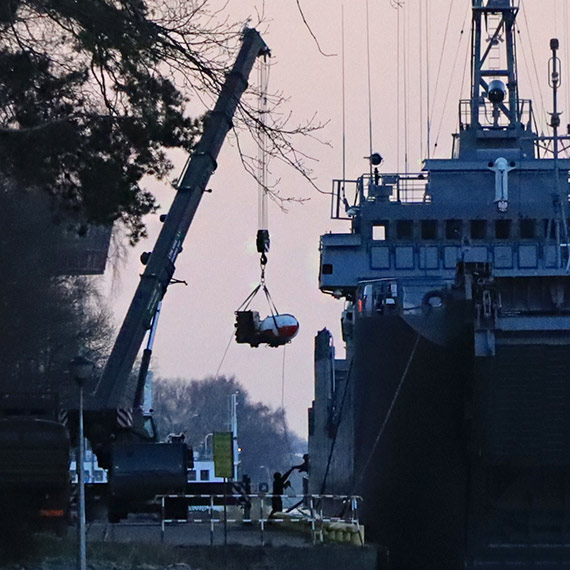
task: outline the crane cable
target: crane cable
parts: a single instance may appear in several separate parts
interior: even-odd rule
[[[246,298],[236,311],[247,310],[249,306],[259,291],[263,291],[268,302],[271,315],[277,328],[276,317],[279,313],[276,306],[271,297],[265,281],[265,271],[268,260],[267,255],[270,248],[270,237],[268,227],[268,191],[267,128],[266,119],[268,112],[268,85],[270,68],[267,54],[259,59],[258,72],[259,93],[258,98],[258,123],[257,134],[258,156],[258,173],[257,177],[258,183],[258,229],[256,237],[256,248],[260,256],[260,282]]]

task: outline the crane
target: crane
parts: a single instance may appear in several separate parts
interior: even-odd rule
[[[258,57],[270,51],[256,29],[246,28],[243,33],[242,44],[235,62],[222,87],[214,109],[207,114],[203,134],[178,183],[176,196],[163,222],[163,226],[152,252],[144,257],[145,268],[104,369],[92,397],[86,401],[85,432],[102,466],[109,469],[110,519],[118,520],[127,513],[131,504],[167,492],[179,492],[185,487],[187,466],[192,460],[192,454],[183,442],[158,443],[152,417],[143,413],[140,404],[150,357],[150,346],[144,351],[142,368],[134,394],[130,394],[128,388],[131,372],[147,331],[152,340],[160,304],[173,278],[177,258],[211,176],[217,167],[217,159],[241,98],[247,87],[249,75]]]

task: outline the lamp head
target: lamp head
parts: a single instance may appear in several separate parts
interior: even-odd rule
[[[82,384],[91,377],[94,369],[94,363],[89,360],[83,356],[75,356],[70,362],[69,367],[72,375],[75,380],[80,384]]]

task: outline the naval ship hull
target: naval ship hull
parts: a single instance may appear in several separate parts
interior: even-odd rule
[[[358,413],[355,417],[355,430],[358,435],[354,442],[355,491],[366,498],[361,509],[368,538],[388,547],[394,568],[457,568],[463,556],[467,492],[467,455],[465,443],[465,384],[473,369],[473,355],[466,333],[447,346],[440,346],[420,335],[400,317],[383,315],[357,319],[354,327],[353,377],[354,401]]]
[[[473,326],[467,325],[444,346],[428,339],[399,314],[356,316],[346,360],[336,360],[336,389],[326,398],[329,425],[335,413],[339,424],[322,435],[318,398],[313,406],[313,434],[310,440],[310,451],[320,464],[314,466],[315,492],[354,494],[364,497],[360,512],[368,540],[388,548],[391,569],[439,569],[528,567],[529,562],[540,568],[570,568],[570,331],[560,328],[550,331],[496,332],[494,355],[478,355]],[[317,336],[317,376],[327,371],[319,366],[331,356],[318,349],[319,342],[328,346],[327,330]],[[339,459],[323,471],[319,454],[330,460],[332,448]]]

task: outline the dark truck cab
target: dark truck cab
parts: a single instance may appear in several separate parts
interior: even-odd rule
[[[69,517],[70,481],[69,465],[70,449],[69,435],[66,426],[61,420],[57,396],[52,393],[19,394],[15,393],[6,394],[2,393],[0,397],[0,510],[1,516],[26,521],[35,529],[48,529],[60,534],[65,533]]]

